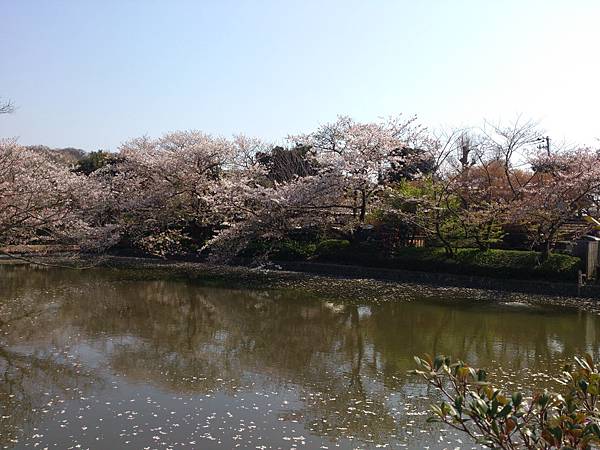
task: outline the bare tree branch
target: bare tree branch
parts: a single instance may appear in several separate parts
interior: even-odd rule
[[[0,114],[10,114],[14,112],[15,108],[13,103],[9,100],[3,101],[5,100],[0,100]]]

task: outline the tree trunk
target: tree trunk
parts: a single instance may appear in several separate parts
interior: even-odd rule
[[[360,215],[359,220],[361,224],[364,224],[366,213],[367,201],[365,191],[361,192],[361,196]]]
[[[454,257],[454,252],[452,247],[449,241],[445,239],[441,230],[441,229],[440,225],[438,221],[436,221],[435,226],[435,231],[438,238],[439,238],[443,245],[445,250],[446,255],[449,259]]]
[[[549,237],[544,243],[542,248],[541,255],[541,262],[547,261],[549,259],[551,251],[551,240]]]
[[[477,246],[480,251],[484,251],[488,249],[488,245],[485,240],[482,240],[481,237],[477,231],[475,234],[475,242]]]
[[[547,237],[543,244],[543,246],[541,250],[541,262],[543,262],[549,259],[551,253],[552,247],[552,243],[557,232],[558,228],[557,226],[556,228],[549,231],[547,235]]]

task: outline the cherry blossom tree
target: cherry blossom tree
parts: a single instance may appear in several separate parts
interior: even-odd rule
[[[321,174],[326,174],[335,180],[339,190],[342,195],[338,207],[351,210],[354,218],[363,224],[372,201],[384,188],[389,175],[396,166],[403,166],[420,162],[424,156],[419,152],[402,151],[411,148],[418,148],[424,130],[417,125],[415,117],[404,121],[400,118],[392,118],[373,123],[359,123],[348,117],[340,116],[335,122],[321,126],[313,133],[288,137],[291,141],[310,148],[319,164]]]
[[[214,200],[224,171],[234,164],[234,145],[227,139],[213,137],[197,131],[172,132],[157,139],[143,137],[126,142],[120,147],[115,164],[97,171],[94,176],[100,179],[112,196],[113,212],[118,219],[121,233],[135,244],[160,255],[176,252],[182,241],[189,240],[186,230],[190,227],[210,227],[215,222],[216,206]]]
[[[251,242],[263,242],[273,246],[280,241],[292,230],[315,226],[324,227],[337,223],[337,215],[334,211],[338,209],[339,196],[338,179],[332,174],[322,174],[297,178],[287,183],[264,185],[258,171],[253,174],[232,174],[223,180],[221,191],[223,195],[219,196],[220,210],[225,219],[219,232],[208,242],[207,247],[211,249],[213,257],[217,259],[228,259],[235,256]],[[268,247],[262,256],[268,256]]]
[[[69,168],[53,161],[45,155],[22,147],[14,140],[0,140],[0,245],[56,241],[79,244],[92,248],[91,243],[97,242],[97,237],[104,232],[99,229],[94,230],[86,221],[89,203],[94,191],[84,178],[72,173]]]
[[[547,258],[562,227],[571,219],[580,214],[589,212],[600,192],[600,156],[598,151],[587,148],[579,148],[549,155],[545,152],[538,153],[530,159],[533,174],[529,182],[520,188],[518,198],[511,206],[508,218],[511,221],[523,224],[529,232],[532,243],[541,247],[543,260]]]
[[[278,165],[276,173],[269,164],[253,169],[241,177],[238,173],[224,177],[222,192],[237,192],[225,201],[228,211],[225,216],[231,218],[209,244],[216,255],[236,255],[251,239],[275,243],[285,237],[291,230],[312,227],[345,226],[351,230],[355,225],[364,223],[367,213],[390,181],[388,175],[400,167],[406,167],[422,160],[424,152],[415,150],[424,134],[424,130],[415,124],[414,118],[406,121],[395,118],[375,123],[358,123],[347,117],[340,117],[336,122],[322,126],[313,133],[288,137],[293,146],[286,153],[280,148],[271,149],[271,153],[256,153],[259,164],[266,160]]]
[[[535,122],[517,120],[507,125],[491,125],[487,123],[476,132],[476,147],[469,162],[461,165],[453,180],[453,191],[460,200],[459,221],[467,232],[474,238],[479,246],[490,238],[490,232],[494,227],[521,226],[528,230],[530,245],[542,248],[542,259],[546,259],[561,229],[567,221],[586,211],[598,192],[599,165],[597,152],[587,149],[556,149],[551,153],[545,148],[539,146],[542,131]]]

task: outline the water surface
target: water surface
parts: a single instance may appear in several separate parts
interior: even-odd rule
[[[572,310],[471,300],[440,290],[438,297],[380,302],[358,299],[354,302],[312,296],[298,291],[244,290],[205,286],[195,281],[139,276],[131,272],[102,269],[82,271],[30,268],[26,266],[0,266],[0,448],[173,448],[348,448],[473,448],[464,437],[425,423],[427,405],[437,394],[409,374],[415,354],[446,353],[495,370],[495,378],[512,387],[549,386],[548,375],[576,353],[586,350],[597,353],[598,316]]]

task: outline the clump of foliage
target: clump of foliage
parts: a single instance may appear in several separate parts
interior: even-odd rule
[[[318,243],[316,247],[315,252],[318,256],[325,259],[329,259],[334,258],[339,255],[344,255],[346,251],[350,246],[350,242],[348,240],[338,239],[327,239]]]
[[[280,244],[278,249],[273,253],[272,258],[276,260],[289,261],[300,261],[308,259],[314,254],[316,246],[314,243],[306,243],[290,239],[286,239]]]
[[[99,150],[97,151],[91,152],[85,155],[79,159],[73,172],[89,175],[99,169],[106,166],[113,157],[109,152]]]
[[[575,364],[565,366],[558,381],[565,387],[562,393],[540,392],[528,397],[522,392],[507,393],[490,383],[485,370],[472,367],[461,361],[452,361],[450,357],[444,356],[431,357],[427,355],[423,358],[415,357],[418,369],[411,372],[422,377],[430,385],[440,390],[444,399],[441,403],[432,406],[433,415],[427,421],[440,422],[465,433],[478,443],[490,448],[511,450],[520,449],[591,449],[600,443],[600,413],[599,409],[600,371],[590,355],[575,358]]]

